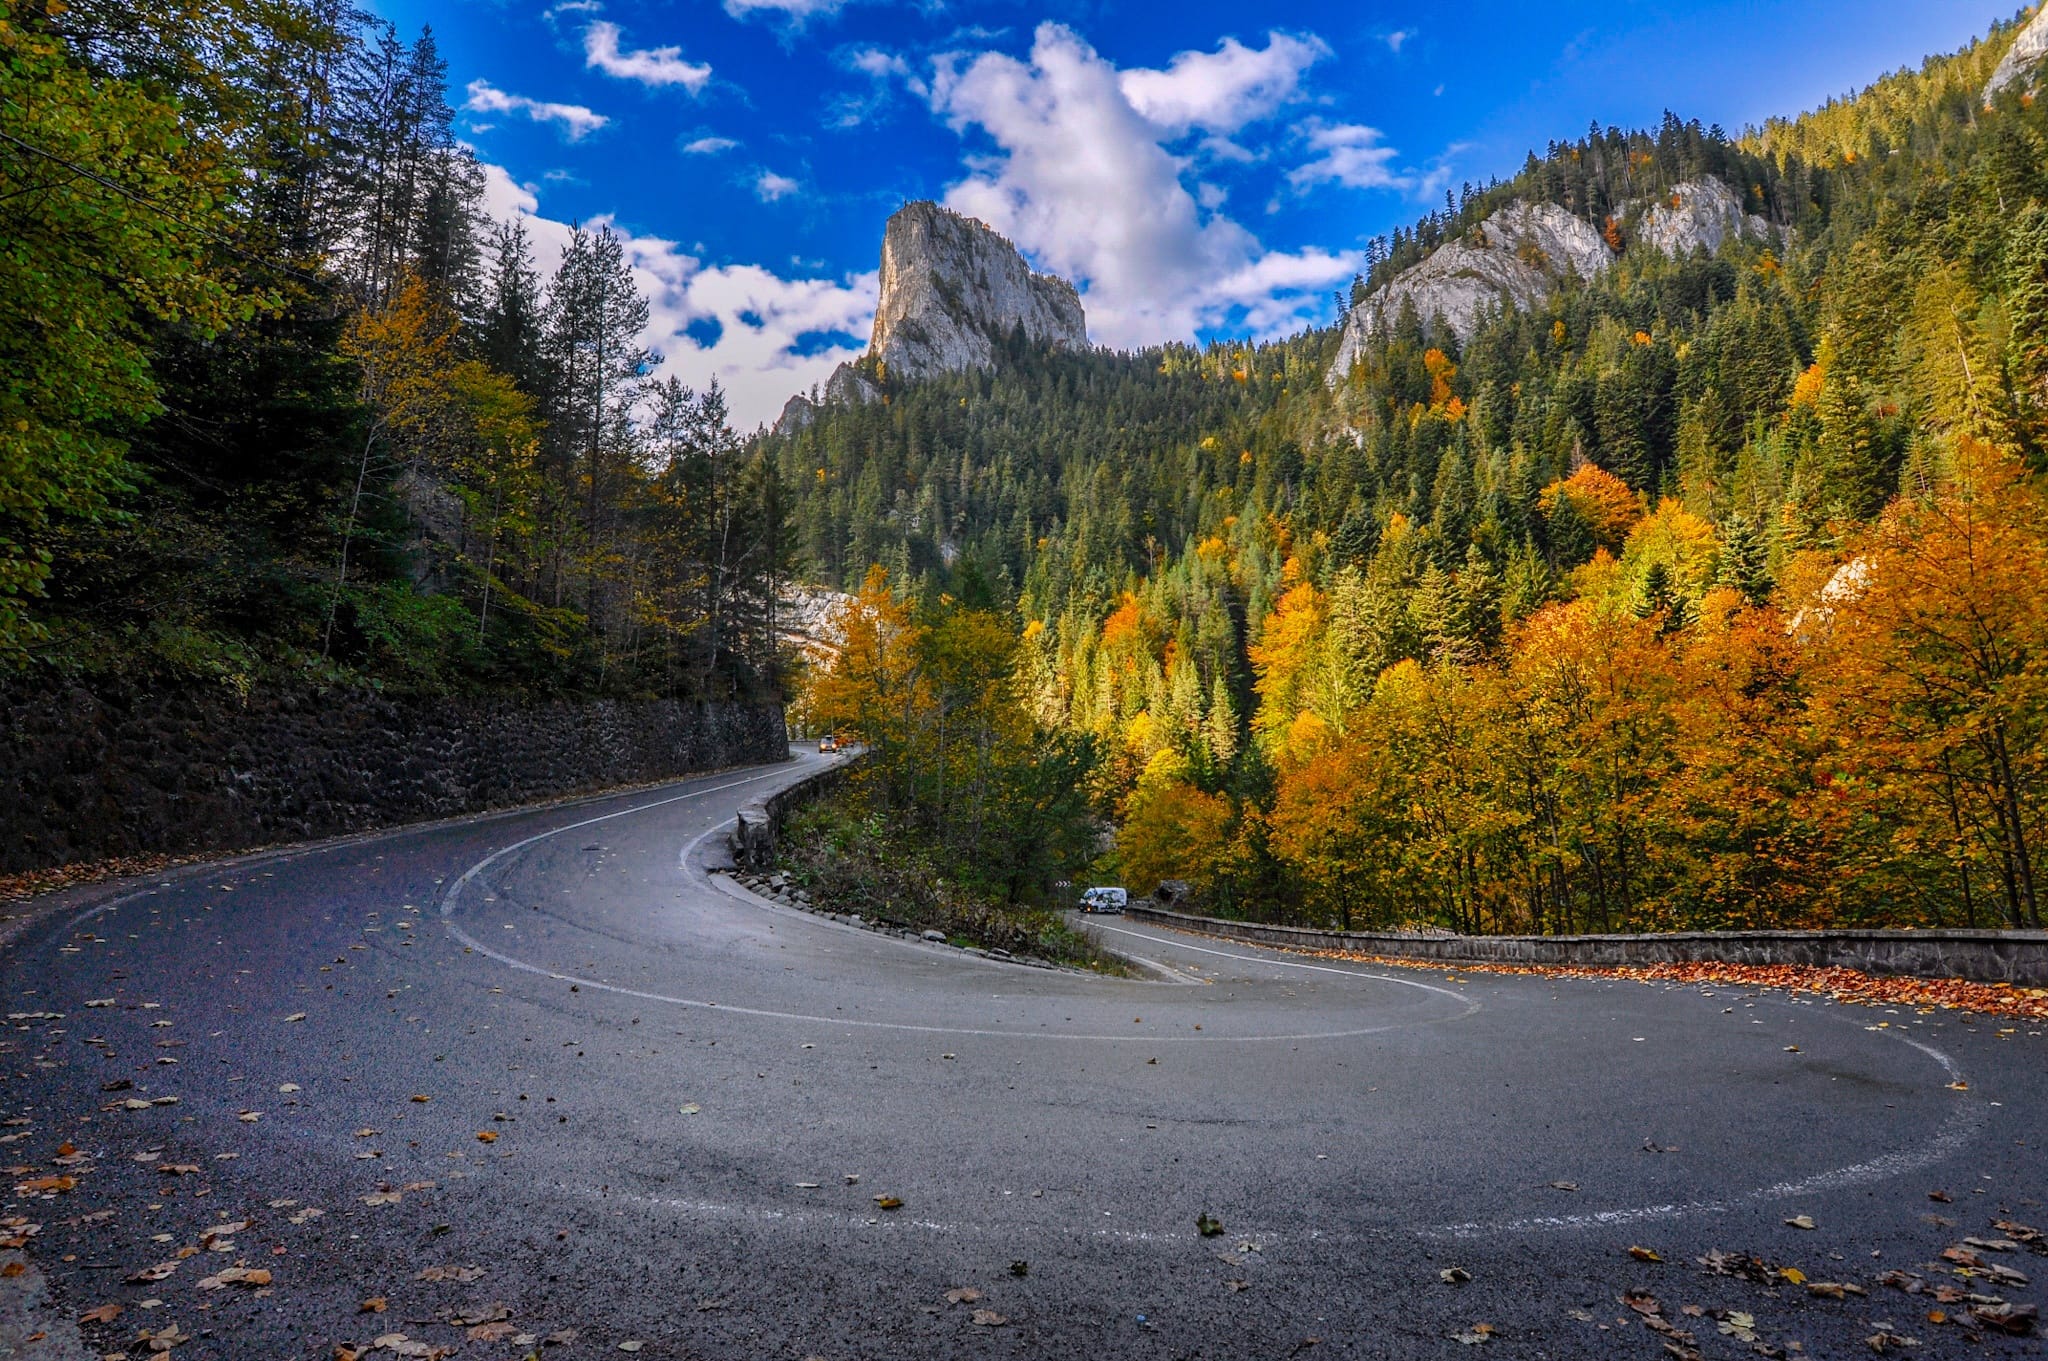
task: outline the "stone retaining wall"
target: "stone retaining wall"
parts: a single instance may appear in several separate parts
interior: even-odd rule
[[[243,699],[224,687],[114,693],[58,684],[43,690],[0,690],[0,874],[140,854],[237,850],[444,817],[787,757],[786,729],[779,704],[692,705],[668,700],[523,702],[507,698],[400,699],[361,688],[266,692]]]
[[[1950,978],[2048,988],[2048,931],[1878,930],[1694,932],[1647,935],[1503,936],[1414,935],[1398,933],[1345,932],[1229,921],[1132,905],[1129,917],[1211,935],[1308,950],[1337,950],[1382,956],[1459,963],[1608,966],[1637,966],[1673,962],[1724,962],[1757,965],[1840,966],[1883,975]]]

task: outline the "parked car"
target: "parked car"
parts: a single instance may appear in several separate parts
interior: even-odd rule
[[[1096,886],[1084,891],[1078,908],[1085,913],[1121,914],[1129,901],[1125,888],[1112,886]]]
[[[835,735],[827,734],[819,740],[818,749],[819,753],[836,753],[839,749],[839,744]]]

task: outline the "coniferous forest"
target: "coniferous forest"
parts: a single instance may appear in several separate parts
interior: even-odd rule
[[[1009,674],[1041,731],[1089,740],[1097,811],[1119,830],[1103,869],[1142,894],[1162,879],[1186,879],[1209,910],[1363,928],[1429,925],[1484,932],[1858,925],[2039,926],[2048,832],[2048,106],[2015,88],[1987,104],[1980,93],[2017,29],[2008,23],[1977,44],[1817,110],[1733,136],[1670,116],[1655,130],[1598,129],[1532,156],[1514,180],[1456,192],[1412,229],[1373,243],[1350,306],[1513,200],[1554,203],[1601,226],[1620,259],[1536,308],[1491,313],[1466,336],[1409,306],[1326,385],[1338,333],[1113,355],[1015,354],[995,371],[926,381],[764,442],[794,496],[795,534],[813,571],[852,590],[874,562],[858,613],[870,623],[908,599],[936,621],[967,608],[1008,614],[1018,631]],[[1633,238],[1641,207],[1704,175],[1722,180],[1770,230],[1673,257]],[[870,668],[866,688],[901,700],[887,743],[946,787],[948,698],[913,669]]]
[[[577,231],[559,266],[543,278],[522,228],[484,217],[482,169],[458,139],[432,32],[406,36],[336,0],[213,0],[133,6],[113,0],[0,0],[0,233],[9,261],[0,277],[0,660],[31,672],[163,682],[365,681],[406,691],[712,697],[777,693],[776,608],[793,552],[773,465],[749,455],[730,427],[719,388],[686,386],[640,345],[648,312],[610,228]]]

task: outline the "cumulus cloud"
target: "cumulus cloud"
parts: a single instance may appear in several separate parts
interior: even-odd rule
[[[607,125],[609,118],[584,106],[540,101],[502,91],[482,78],[469,82],[465,107],[470,112],[522,114],[534,122],[559,124],[566,139],[573,142]]]
[[[1415,180],[1397,169],[1398,150],[1384,143],[1381,132],[1367,125],[1314,123],[1309,126],[1306,139],[1315,156],[1289,173],[1289,180],[1297,189],[1332,182],[1354,189],[1411,188]]]
[[[949,206],[982,219],[1007,235],[1042,267],[1071,278],[1084,292],[1092,337],[1120,348],[1188,338],[1205,325],[1252,324],[1262,333],[1286,330],[1321,312],[1327,285],[1350,276],[1359,263],[1355,255],[1268,253],[1248,230],[1215,210],[1222,200],[1210,189],[1200,203],[1181,178],[1186,165],[1163,145],[1181,129],[1240,127],[1250,119],[1222,109],[1220,91],[1233,88],[1254,108],[1275,109],[1291,95],[1316,45],[1274,34],[1264,54],[1225,44],[1209,63],[1191,64],[1182,59],[1130,90],[1122,73],[1064,25],[1041,24],[1027,61],[994,52],[938,62],[932,104],[963,135],[977,129],[995,144],[996,153],[970,159],[970,173],[946,193]],[[1252,63],[1243,54],[1264,58],[1277,47],[1285,60]]]
[[[1198,128],[1224,135],[1266,118],[1297,95],[1303,75],[1331,52],[1321,38],[1270,34],[1265,49],[1252,49],[1229,37],[1212,53],[1189,51],[1178,54],[1164,70],[1134,69],[1121,72],[1117,81],[1130,106],[1148,121],[1172,133]]]
[[[650,323],[640,342],[666,356],[660,372],[700,388],[715,376],[726,389],[736,428],[747,429],[773,420],[791,394],[822,384],[835,367],[865,347],[878,299],[878,275],[875,271],[838,278],[785,278],[762,266],[749,264],[708,265],[673,241],[633,233],[603,215],[584,224],[592,229],[609,224],[619,236],[637,284],[650,303]],[[541,215],[536,187],[516,182],[502,166],[486,164],[485,210],[497,220],[523,219],[544,279],[556,269],[572,231],[567,222]]]
[[[1416,29],[1402,29],[1392,31],[1382,36],[1382,40],[1394,54],[1399,54],[1405,44],[1416,36]]]
[[[684,143],[681,148],[685,155],[716,155],[736,148],[739,144],[735,139],[718,136],[702,136]]]
[[[620,46],[621,29],[615,23],[601,21],[590,24],[584,31],[586,66],[618,78],[632,80],[651,87],[680,86],[694,94],[699,92],[712,75],[711,65],[683,61],[679,45],[639,50],[622,50]]]
[[[795,192],[801,187],[795,179],[766,170],[761,170],[754,183],[755,194],[764,202],[774,202]]]

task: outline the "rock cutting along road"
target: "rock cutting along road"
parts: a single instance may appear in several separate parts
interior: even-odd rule
[[[611,1356],[735,1358],[1427,1356],[1465,1353],[1459,1335],[1506,1357],[1663,1357],[1665,1340],[1619,1297],[1638,1288],[1709,1358],[1801,1343],[1805,1356],[1861,1355],[1882,1323],[1921,1342],[1914,1356],[2021,1353],[2039,1341],[1970,1340],[1876,1278],[1895,1267],[1927,1277],[1941,1250],[2006,1219],[2048,1226],[2048,1072],[2041,1027],[1708,987],[1394,970],[1301,958],[1108,920],[1106,942],[1179,971],[1181,982],[1111,980],[999,963],[774,907],[707,873],[737,805],[817,767],[808,753],[795,764],[705,777],[655,791],[292,850],[103,890],[44,920],[0,960],[10,1180],[73,1175],[72,1190],[16,1190],[8,1212],[43,1226],[26,1253],[68,1315],[119,1302],[119,1319],[83,1328],[91,1354],[145,1351],[138,1331],[178,1327],[176,1357],[312,1357],[391,1335],[476,1358]],[[1706,1272],[1694,1260],[1719,1249],[1867,1289],[1840,1301]],[[2023,1249],[1980,1256],[2037,1278],[2048,1263]],[[273,1273],[268,1287],[218,1276],[234,1264]],[[128,1283],[141,1268],[176,1262],[162,1280]],[[2026,1302],[2033,1286],[1975,1289]]]

